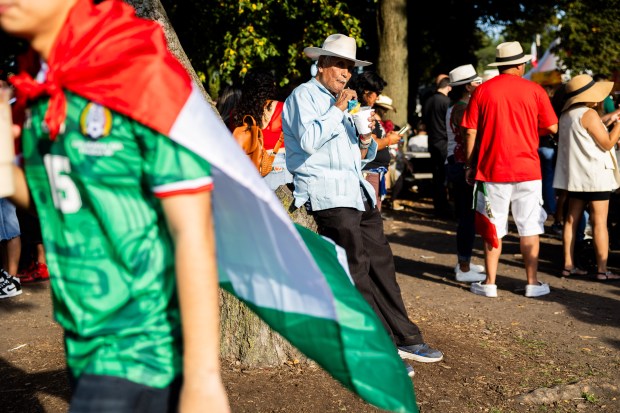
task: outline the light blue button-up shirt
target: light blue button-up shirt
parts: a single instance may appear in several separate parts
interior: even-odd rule
[[[375,158],[377,146],[373,139],[365,159],[361,159],[358,136],[351,115],[334,106],[335,98],[329,90],[314,78],[295,89],[286,101],[283,113],[283,129],[286,151],[286,164],[288,169],[294,176],[294,194],[296,207],[299,207],[309,200],[313,211],[339,207],[349,207],[364,211],[364,204],[360,187],[363,186],[368,196],[368,202],[375,207],[376,199],[374,189],[362,176],[362,167]]]

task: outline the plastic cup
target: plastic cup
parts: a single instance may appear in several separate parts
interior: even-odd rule
[[[13,195],[15,191],[13,171],[14,161],[15,156],[14,149],[14,139],[12,131],[12,123],[11,110],[9,100],[12,94],[10,88],[5,86],[0,86],[0,198],[7,197]]]
[[[368,134],[372,132],[370,125],[371,121],[368,119],[371,117],[372,109],[370,106],[364,106],[359,109],[359,111],[352,115],[355,125],[357,129],[358,133],[363,135]]]

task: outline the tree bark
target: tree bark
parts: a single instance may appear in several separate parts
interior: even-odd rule
[[[265,324],[244,305],[226,292],[220,293],[221,301],[221,329],[222,333],[221,344],[221,350],[222,356],[239,362],[245,367],[256,367],[280,365],[286,362],[295,362],[310,363],[311,361]],[[291,217],[293,221],[316,232],[316,224],[312,216],[307,213],[304,208],[294,209],[292,192],[283,184],[275,193]]]
[[[174,30],[171,25],[164,8],[159,0],[123,0],[127,3],[133,6],[136,10],[136,14],[140,17],[152,20],[157,22],[163,27],[168,47],[172,53],[182,64],[186,69],[194,82],[211,105],[215,110],[215,104],[204,88],[204,87],[197,74],[193,68],[190,61],[183,48]]]
[[[379,55],[377,67],[378,73],[389,83],[383,92],[392,99],[397,112],[387,115],[396,125],[405,125],[408,119],[408,97],[409,89],[407,35],[407,0],[381,0],[377,12],[377,24],[379,43]]]
[[[220,296],[221,322],[221,354],[222,358],[238,362],[245,367],[254,367],[280,365],[286,362],[294,361],[309,362],[306,358],[277,333],[272,330],[244,305],[231,295],[221,291]],[[138,16],[156,21],[162,25],[164,29],[169,48],[184,66],[205,97],[215,109],[213,101],[205,90],[182,47],[177,36],[168,19],[165,11],[159,0],[124,0],[135,8]],[[308,216],[303,208],[293,212],[289,211],[292,218],[297,222],[316,231],[316,226],[311,216]],[[288,211],[292,203],[292,193],[283,185],[277,192],[279,198]]]

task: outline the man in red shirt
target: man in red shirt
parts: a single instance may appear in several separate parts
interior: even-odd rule
[[[542,206],[541,172],[538,153],[539,136],[556,133],[558,121],[546,92],[538,85],[522,78],[525,70],[525,63],[531,59],[531,55],[525,55],[519,42],[506,42],[497,46],[495,63],[488,65],[498,67],[500,75],[484,83],[476,89],[470,101],[461,126],[466,129],[467,160],[466,165],[468,183],[473,184],[476,180],[476,228],[485,240],[485,262],[487,270],[486,281],[471,284],[471,291],[476,294],[491,297],[497,297],[496,274],[502,246],[501,239],[507,232],[508,213],[510,209],[518,229],[527,278],[525,294],[528,298],[549,294],[549,285],[538,282],[537,275],[539,244],[539,234],[543,233],[546,214]]]

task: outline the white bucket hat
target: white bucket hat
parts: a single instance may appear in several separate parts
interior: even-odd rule
[[[393,105],[393,101],[390,97],[380,94],[374,104],[375,106],[379,106],[389,110],[394,110],[392,111],[397,112]]]
[[[303,52],[310,58],[314,60],[318,60],[319,56],[332,56],[344,58],[353,61],[355,66],[367,66],[372,64],[371,62],[359,60],[356,59],[356,42],[354,38],[341,34],[333,34],[326,38],[321,48],[315,47],[306,47]]]
[[[519,42],[506,42],[499,44],[496,48],[496,57],[495,62],[487,65],[493,67],[497,66],[512,65],[516,65],[524,63],[529,61],[532,59],[532,55],[528,55],[524,54],[523,50]]]
[[[449,72],[450,86],[458,86],[471,83],[472,82],[482,82],[482,78],[478,75],[475,69],[472,64],[466,64],[458,67]]]

